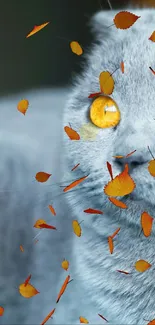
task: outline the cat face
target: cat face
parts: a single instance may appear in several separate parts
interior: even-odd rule
[[[80,166],[69,175],[71,180],[90,174],[80,187],[70,192],[66,197],[72,206],[74,213],[80,220],[84,219],[83,228],[85,232],[79,245],[81,245],[80,257],[77,257],[77,261],[84,269],[78,273],[88,274],[85,281],[94,293],[90,292],[102,307],[108,309],[112,302],[114,314],[128,324],[132,321],[138,324],[142,319],[145,304],[144,297],[148,299],[153,292],[151,288],[152,274],[150,270],[148,278],[143,274],[136,274],[130,281],[118,276],[115,269],[129,269],[139,259],[155,261],[153,252],[154,238],[154,227],[151,239],[147,240],[139,235],[141,229],[140,222],[140,215],[144,210],[154,216],[155,194],[155,181],[148,171],[148,162],[153,159],[148,150],[148,145],[155,155],[155,143],[154,139],[155,129],[155,111],[154,107],[155,89],[155,77],[149,67],[155,68],[155,44],[148,39],[154,30],[154,11],[150,9],[130,11],[141,17],[132,27],[126,30],[119,30],[115,26],[107,27],[112,25],[114,16],[118,12],[112,11],[98,13],[93,20],[93,28],[99,41],[87,54],[87,58],[82,75],[78,77],[73,88],[65,111],[64,126],[70,123],[73,129],[80,133],[80,128],[85,124],[90,123],[90,109],[94,99],[87,98],[90,94],[100,91],[99,82],[99,76],[102,71],[114,72],[113,77],[115,84],[111,97],[118,105],[121,115],[120,121],[116,127],[102,128],[94,127],[97,134],[95,139],[87,141],[82,138],[78,141],[70,141],[64,133],[68,171],[80,162]],[[130,175],[134,180],[136,187],[133,193],[120,199],[127,204],[128,209],[124,210],[114,206],[110,203],[103,191],[105,185],[111,180],[106,166],[107,160],[112,165],[114,177],[123,171],[125,163],[128,163]],[[112,260],[107,245],[107,237],[120,226],[121,230],[115,256]],[[104,216],[86,216],[82,211],[88,208],[100,209],[104,212]],[[116,160],[113,156],[124,155],[136,150],[133,155],[126,159]],[[119,68],[122,60],[126,69],[123,74]],[[122,302],[124,306],[124,312],[122,316]],[[142,281],[146,283],[142,288]],[[150,309],[149,319],[152,312]],[[147,319],[146,312],[144,318]],[[95,255],[95,263],[93,260]]]

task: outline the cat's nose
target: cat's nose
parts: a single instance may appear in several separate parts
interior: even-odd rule
[[[134,168],[138,168],[138,167],[143,165],[149,162],[151,159],[148,153],[144,152],[140,152],[137,150],[134,152],[130,154],[132,155],[127,156],[127,155],[122,158],[116,158],[114,159],[114,163],[122,169],[124,168],[125,164],[128,164],[129,168],[129,170],[133,170]],[[116,155],[116,157],[118,156],[120,155]]]

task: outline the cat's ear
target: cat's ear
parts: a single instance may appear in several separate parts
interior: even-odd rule
[[[100,39],[104,37],[110,37],[110,35],[114,34],[115,27],[113,26],[114,22],[113,20],[118,11],[114,10],[108,10],[104,11],[100,11],[94,14],[91,19],[89,23],[90,28],[96,39]]]

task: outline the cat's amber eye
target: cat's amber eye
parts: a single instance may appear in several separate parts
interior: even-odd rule
[[[121,116],[119,109],[115,101],[109,97],[105,96],[101,96],[96,99],[93,102],[90,108],[90,118],[93,124],[100,128],[105,128],[114,127],[119,123]]]

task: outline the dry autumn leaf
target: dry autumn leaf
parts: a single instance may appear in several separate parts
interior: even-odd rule
[[[107,167],[112,180],[113,180],[113,176],[112,167],[110,163],[108,161],[107,163]]]
[[[55,307],[45,318],[41,324],[42,325],[44,325],[51,317],[54,313],[56,309]]]
[[[83,323],[88,324],[89,322],[87,319],[81,316],[79,317],[80,323]]]
[[[64,259],[61,264],[62,268],[67,271],[69,267],[69,262],[68,261]]]
[[[155,325],[155,319],[154,319],[147,324],[148,325]]]
[[[139,16],[138,16],[130,12],[126,11],[120,11],[120,12],[116,14],[113,20],[116,27],[116,28],[121,29],[127,29],[131,27],[137,20],[137,19],[141,17]]]
[[[25,115],[29,105],[29,101],[27,99],[23,99],[19,101],[17,105],[17,107],[18,111],[22,113],[24,115]]]
[[[98,96],[102,94],[102,92],[98,92],[96,93],[92,93],[87,97],[89,98],[93,98]]]
[[[38,172],[35,177],[38,182],[42,182],[42,183],[47,181],[50,177],[51,176],[53,175],[51,174],[49,174],[45,172]]]
[[[4,310],[4,309],[1,305],[0,307],[0,316],[3,316]]]
[[[79,56],[83,54],[83,50],[79,43],[77,41],[73,41],[70,43],[70,47],[73,53],[78,55]]]
[[[113,253],[114,247],[113,240],[111,236],[108,237],[108,242],[109,248],[111,255]]]
[[[33,29],[26,37],[27,38],[33,35],[38,32],[50,23],[51,22],[47,22],[43,24],[37,26],[36,24]]]
[[[107,322],[108,322],[108,320],[100,314],[97,315],[100,317]]]
[[[151,264],[144,260],[140,260],[135,263],[135,267],[138,272],[143,272],[147,270],[151,267]]]
[[[77,220],[73,220],[72,223],[73,230],[76,235],[76,236],[80,237],[82,232],[80,225]]]
[[[124,209],[128,208],[126,204],[113,197],[110,197],[108,198],[111,202],[112,203],[116,206],[121,208]]]
[[[121,61],[120,67],[123,74],[124,74],[124,63],[125,62]]]
[[[117,270],[117,272],[122,273],[127,275],[131,273],[121,270]]]
[[[65,125],[64,130],[70,139],[71,140],[80,140],[80,135],[74,130],[70,127],[66,126]]]
[[[152,229],[153,220],[154,220],[148,213],[144,211],[141,215],[141,224],[143,232],[146,237],[149,237],[151,233]]]
[[[112,180],[104,187],[104,193],[109,196],[123,196],[129,194],[133,191],[136,186],[133,180],[128,173],[128,164],[126,164],[125,167],[124,171],[118,175]]]
[[[50,205],[48,206],[51,212],[55,217],[56,215],[56,214],[55,210],[52,205]]]
[[[83,181],[88,177],[88,176],[88,175],[81,178],[76,180],[63,189],[64,192],[66,192],[70,190],[81,183]]]
[[[104,71],[100,73],[99,80],[101,92],[105,94],[103,95],[111,95],[113,91],[114,87],[114,81],[112,76],[108,71]]]
[[[27,278],[24,283],[24,284],[26,287],[29,282],[31,278],[31,273]]]
[[[61,288],[57,298],[56,303],[58,303],[61,297],[65,291],[70,279],[70,275],[68,275],[65,280]]]
[[[82,125],[79,131],[80,133],[80,137],[81,135],[82,140],[86,141],[91,140],[89,141],[95,140],[97,135],[99,131],[99,129],[90,122],[86,124],[84,124]]]
[[[155,31],[153,31],[153,32],[149,38],[149,40],[152,40],[150,41],[155,42]]]
[[[87,209],[83,211],[86,213],[91,214],[103,214],[103,212],[99,210],[90,208]]]
[[[121,228],[120,228],[116,229],[116,231],[112,234],[114,235],[111,235],[112,240],[116,235],[117,235]]]
[[[24,249],[22,245],[20,245],[20,248],[21,252],[24,252]]]
[[[25,298],[30,298],[40,293],[41,292],[38,292],[29,282],[25,287],[25,283],[24,283],[20,285],[19,288],[19,293]]]
[[[121,155],[118,155],[112,157],[118,159],[124,158],[127,158],[132,155],[132,154],[136,152],[136,150],[135,150],[131,152],[125,156]]]
[[[46,223],[42,223],[42,225],[41,223],[39,227],[45,229],[50,229],[57,230],[56,227],[52,226],[53,225],[49,225]]]
[[[155,177],[155,160],[154,159],[150,161],[148,167],[149,172],[151,175],[151,176]]]
[[[73,167],[71,171],[73,171],[81,164],[79,163]]]
[[[33,227],[41,229],[39,228],[41,228],[40,225],[42,224],[46,224],[46,221],[42,219],[38,219],[34,225]]]

